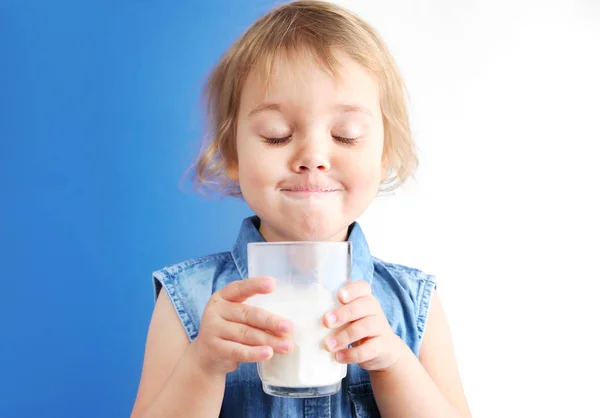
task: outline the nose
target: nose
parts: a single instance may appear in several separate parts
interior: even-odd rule
[[[292,164],[294,172],[297,172],[328,171],[331,165],[326,144],[319,139],[313,139],[303,138],[305,139],[297,142],[303,142],[295,154]]]

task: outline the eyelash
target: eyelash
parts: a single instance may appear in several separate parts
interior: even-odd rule
[[[288,142],[291,137],[289,135],[288,137],[278,138],[264,138],[264,141],[270,145],[281,145],[287,142]],[[350,138],[338,136],[333,136],[334,139],[343,144],[348,145],[353,145],[357,142],[357,138]]]
[[[337,141],[346,145],[353,145],[357,142],[357,138],[350,138],[338,136],[334,136],[334,140],[335,138]]]
[[[282,138],[264,138],[264,141],[270,145],[281,145],[288,141],[291,137],[284,137]]]

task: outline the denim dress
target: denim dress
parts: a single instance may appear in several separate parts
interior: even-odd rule
[[[347,376],[343,379],[341,390],[334,395],[315,398],[290,398],[274,397],[264,393],[255,363],[241,363],[237,370],[227,375],[225,392],[220,414],[221,418],[323,418],[380,417],[373,393],[368,372],[354,364],[348,365]],[[436,286],[436,278],[416,269],[386,262],[371,256],[366,239],[359,225],[355,222],[350,226],[348,239],[352,244],[352,281],[365,280],[370,284],[373,293],[380,303],[393,330],[417,356],[428,315],[432,292]],[[245,219],[242,223],[236,243],[231,251],[201,257],[164,268],[153,273],[155,299],[163,287],[176,310],[191,343],[197,337],[203,310],[210,296],[230,282],[247,278],[247,244],[251,242],[265,242],[258,230],[261,221],[254,216]]]

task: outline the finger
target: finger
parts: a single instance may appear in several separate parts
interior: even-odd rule
[[[350,302],[361,297],[371,295],[372,293],[370,285],[364,280],[358,280],[360,281],[353,282],[343,287],[340,291],[338,297],[341,302],[345,304]]]
[[[250,305],[238,303],[234,303],[225,301],[226,304],[221,314],[222,318],[228,321],[248,325],[255,328],[268,331],[276,335],[285,335],[293,332],[293,325],[291,321],[276,315],[264,309]]]
[[[344,364],[361,364],[372,360],[376,358],[380,355],[381,349],[379,345],[382,340],[381,338],[372,338],[365,341],[358,346],[346,349],[336,352],[335,357],[338,362]]]
[[[220,333],[220,337],[225,340],[234,342],[249,346],[270,346],[276,353],[285,354],[291,352],[294,348],[293,344],[290,340],[272,335],[264,331],[242,324],[232,322],[228,322],[223,325]]]
[[[325,325],[330,328],[338,328],[349,322],[357,320],[367,316],[376,315],[381,311],[379,303],[372,295],[368,296],[364,296],[349,303],[341,306],[331,312],[325,314],[324,319]]]
[[[331,336],[327,337],[325,340],[325,347],[328,351],[333,352],[346,348],[350,345],[356,343],[364,338],[380,336],[379,322],[376,316],[368,316],[350,323]]]
[[[217,347],[219,352],[223,353],[225,358],[238,362],[258,362],[270,359],[273,355],[273,349],[269,346],[247,346],[233,341],[221,340]]]
[[[231,302],[243,302],[250,297],[259,294],[266,294],[272,292],[275,286],[275,279],[268,277],[254,277],[243,280],[239,280],[228,284],[219,291],[220,296],[224,299]]]

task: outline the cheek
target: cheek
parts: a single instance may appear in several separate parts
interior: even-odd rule
[[[381,164],[374,165],[364,166],[357,170],[354,174],[356,188],[364,192],[371,192],[375,189],[378,189],[379,187],[381,176]]]
[[[345,174],[347,179],[346,186],[348,193],[347,198],[350,199],[348,203],[353,202],[352,205],[359,204],[359,202],[370,201],[378,192],[380,183],[379,178],[379,173],[375,167],[356,164],[353,168],[349,169]]]
[[[243,187],[261,187],[271,182],[273,182],[274,178],[273,168],[267,163],[265,163],[266,159],[258,152],[249,152],[244,154],[244,158],[239,158],[239,171],[240,185]]]
[[[344,164],[346,171],[347,178],[351,179],[351,185],[353,189],[367,192],[371,192],[374,189],[378,189],[381,181],[381,175],[383,168],[381,153],[378,149],[368,149],[355,155],[352,161],[345,160]]]

